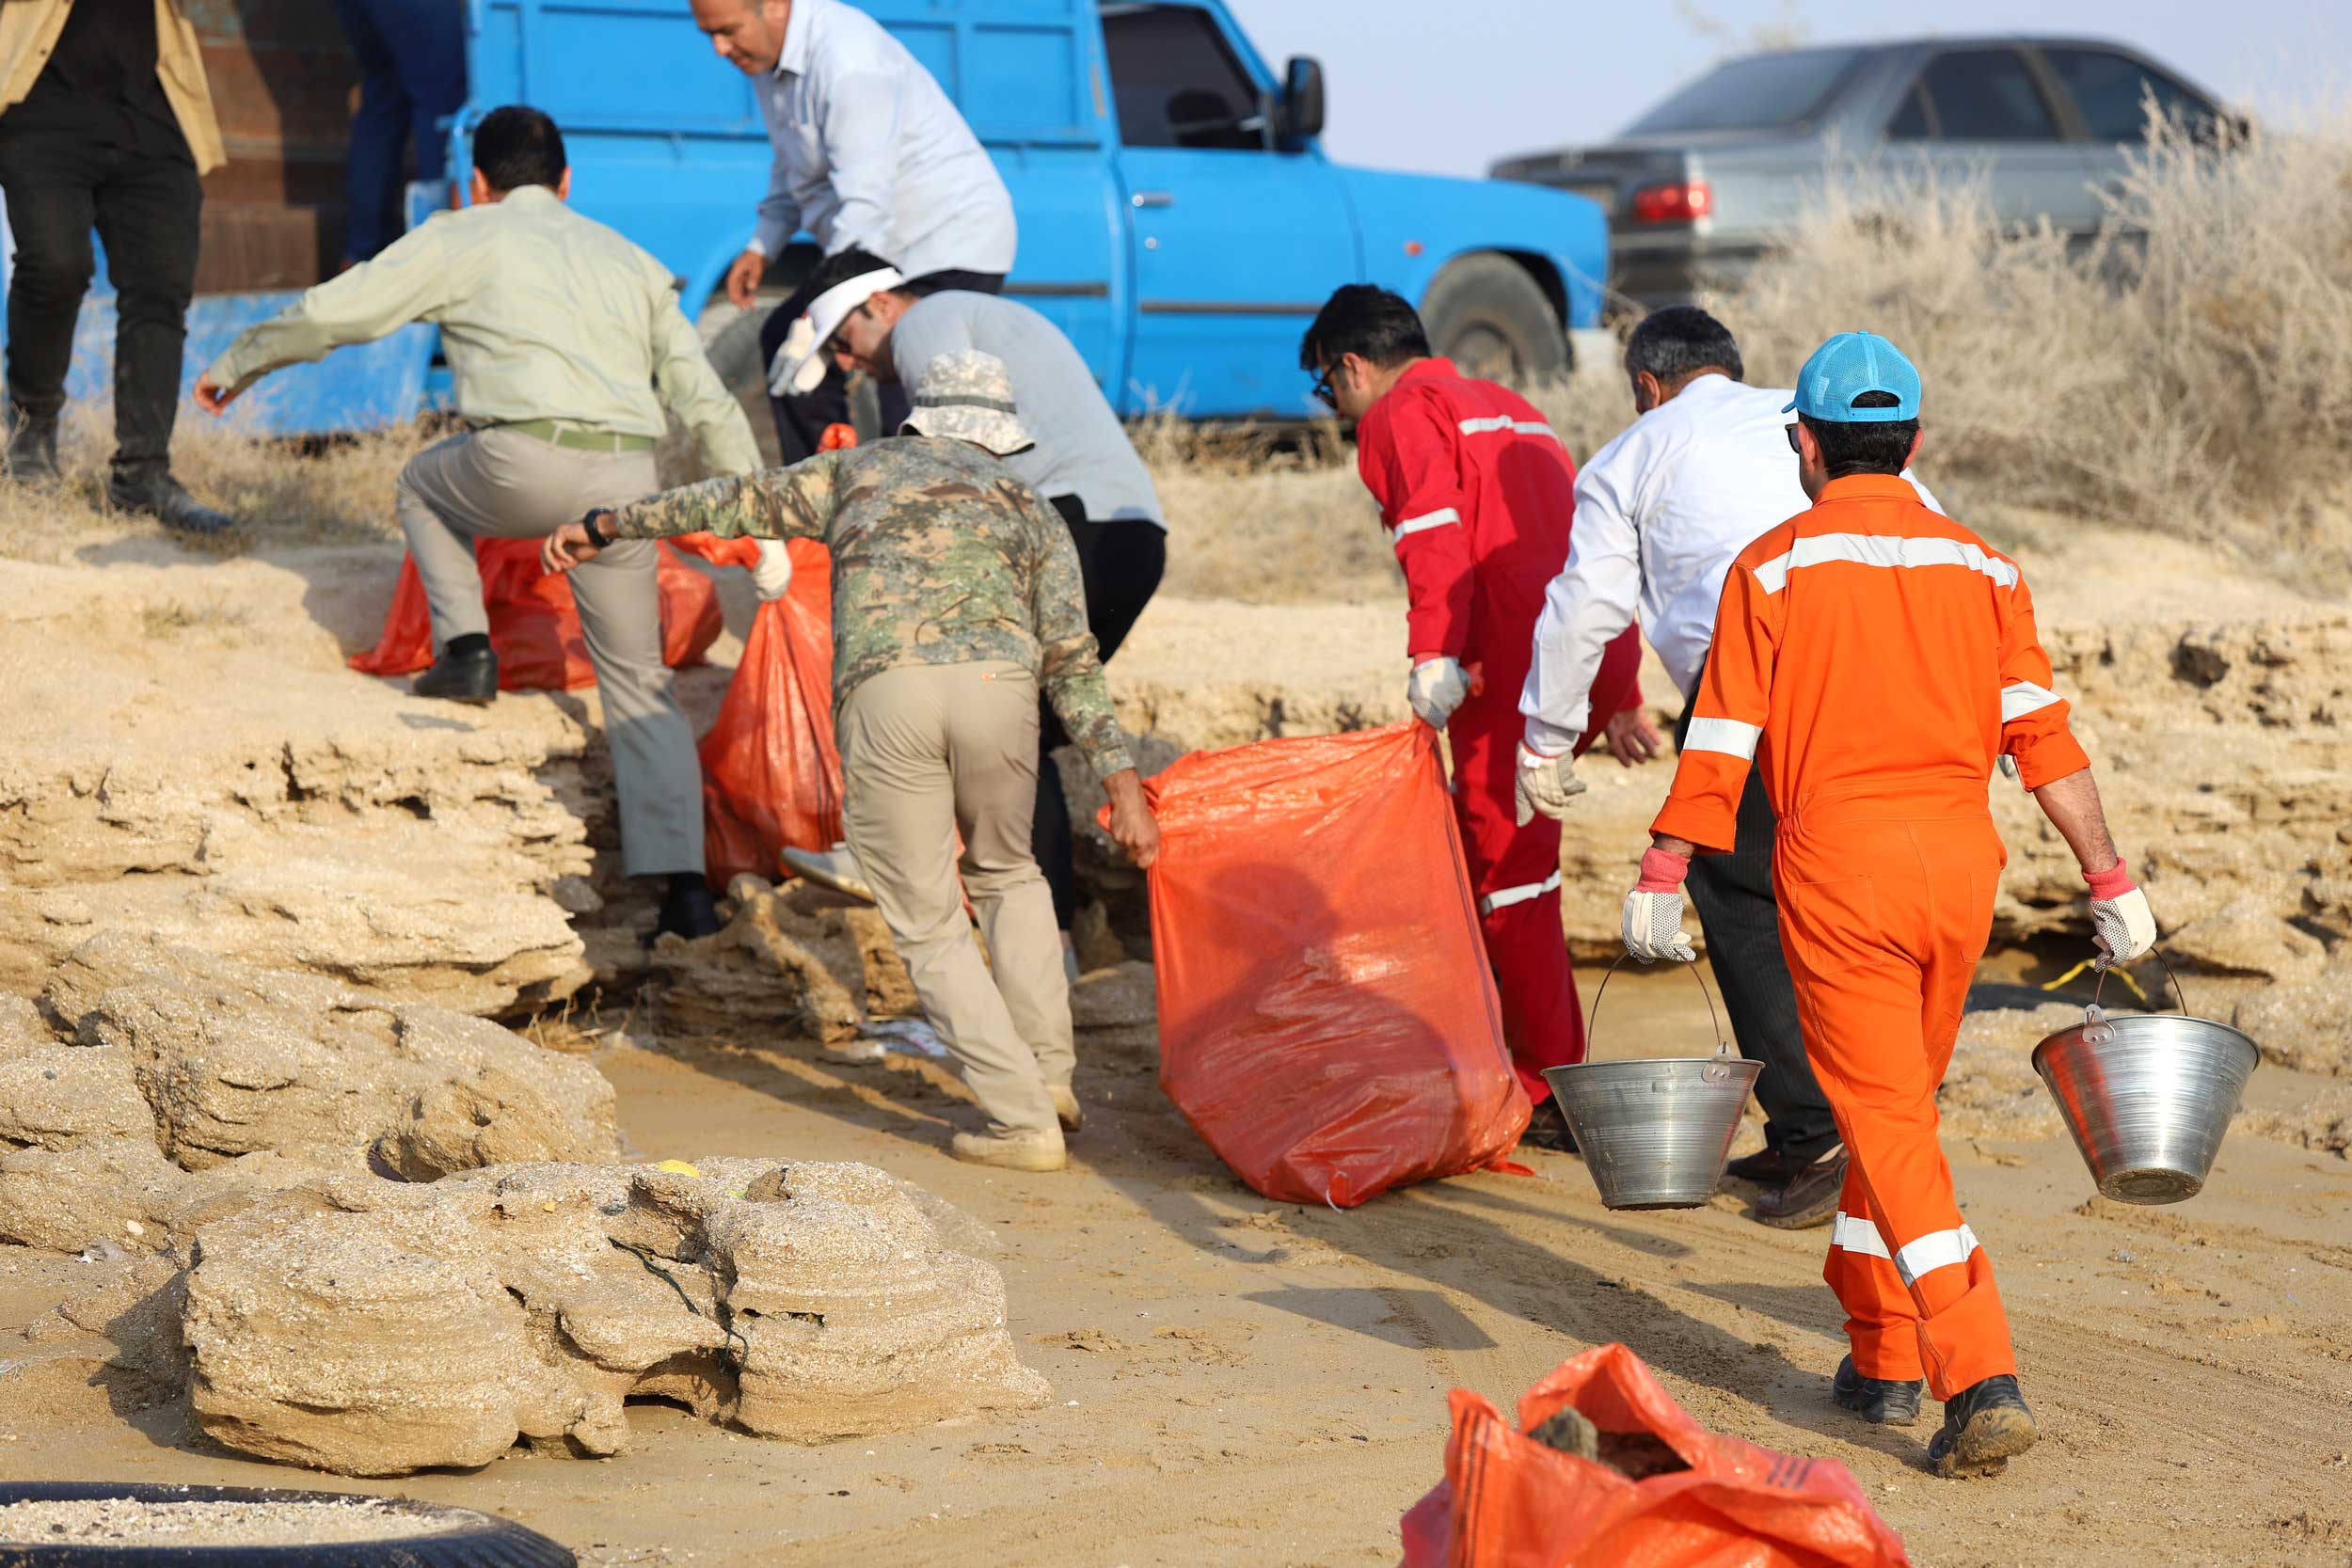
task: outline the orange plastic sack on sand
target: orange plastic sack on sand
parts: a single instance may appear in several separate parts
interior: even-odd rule
[[[707,874],[717,887],[742,871],[772,879],[779,875],[778,852],[787,846],[822,852],[841,839],[842,781],[833,721],[830,556],[824,545],[797,539],[787,546],[795,571],[787,594],[759,607],[720,714],[698,748],[702,765]]]
[[[1163,854],[1149,875],[1164,1090],[1219,1157],[1257,1191],[1278,1200],[1352,1207],[1394,1185],[1486,1167],[1516,1144],[1532,1112],[1508,1058],[1454,814],[1439,770],[1435,731],[1413,721],[1367,732],[1274,740],[1183,757],[1144,786],[1163,829]]]
[[[1516,1428],[1487,1401],[1464,1389],[1451,1392],[1453,1427],[1445,1456],[1445,1480],[1402,1517],[1403,1568],[1907,1568],[1901,1539],[1873,1513],[1859,1483],[1841,1463],[1787,1455],[1701,1429],[1666,1393],[1641,1360],[1620,1343],[1585,1352],[1556,1369],[1520,1399]],[[1563,1452],[1525,1435],[1571,1404],[1601,1433],[1603,1459],[1612,1457],[1611,1434],[1632,1434],[1654,1462],[1684,1465],[1632,1481],[1613,1466]]]
[[[542,570],[538,539],[477,538],[476,552],[493,649],[499,657],[501,689],[574,689],[593,685],[595,678],[568,580]],[[698,663],[724,627],[712,581],[677,560],[665,542],[660,549],[658,578],[665,663],[675,669]],[[376,647],[348,658],[349,668],[382,677],[420,673],[433,662],[429,608],[412,559],[405,558]]]

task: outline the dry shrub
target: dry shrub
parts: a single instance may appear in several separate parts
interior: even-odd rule
[[[1778,254],[1708,303],[1740,336],[1754,381],[1788,386],[1805,354],[1831,331],[1866,326],[1894,339],[1921,367],[1926,387],[1923,473],[1962,517],[2026,541],[2068,515],[2161,531],[2224,547],[2263,567],[2318,587],[2352,578],[2352,524],[2343,467],[2352,424],[2352,126],[2340,121],[2321,134],[2265,134],[2218,154],[2162,126],[2134,161],[2106,233],[2086,248],[2042,228],[2020,232],[1994,220],[1983,181],[1839,180],[1820,191]]]
[[[296,543],[365,543],[399,538],[392,509],[392,483],[402,464],[437,433],[416,424],[309,445],[236,434],[185,409],[171,449],[175,471],[197,498],[237,517],[241,527],[217,540],[196,542],[169,533],[151,518],[115,511],[105,500],[105,474],[114,440],[104,410],[76,404],[68,410],[59,445],[64,482],[55,488],[35,488],[0,478],[0,556],[54,562],[85,558],[89,548],[131,539],[163,537],[227,555]]]

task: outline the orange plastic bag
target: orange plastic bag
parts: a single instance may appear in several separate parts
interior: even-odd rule
[[[1621,1343],[1584,1352],[1556,1369],[1520,1399],[1516,1428],[1486,1399],[1461,1388],[1449,1395],[1453,1419],[1442,1481],[1403,1516],[1404,1568],[1907,1568],[1901,1539],[1873,1513],[1859,1483],[1842,1464],[1783,1454],[1703,1430],[1671,1399],[1638,1357]],[[1645,1434],[1661,1441],[1687,1466],[1632,1481],[1611,1466],[1559,1451],[1524,1434],[1572,1404],[1606,1437],[1612,1433]]]
[[[783,847],[824,851],[841,839],[842,781],[833,720],[830,557],[824,545],[798,539],[787,546],[795,572],[786,596],[759,606],[720,714],[698,748],[702,765],[707,874],[718,887],[739,872],[776,878]]]
[[[1396,1184],[1486,1167],[1516,1144],[1532,1112],[1508,1058],[1454,814],[1440,776],[1434,731],[1414,721],[1353,734],[1279,739],[1182,758],[1145,785],[1165,836],[1163,853],[1149,879],[1165,1091],[1219,1157],[1258,1192],[1279,1200],[1352,1207]]]
[[[564,577],[542,570],[538,539],[479,538],[474,542],[492,645],[499,657],[501,689],[577,689],[596,681],[569,584]],[[712,581],[678,561],[665,541],[660,550],[658,576],[665,664],[676,669],[699,663],[724,626]],[[351,669],[378,676],[401,676],[421,672],[432,664],[430,610],[412,558],[405,558],[377,645],[346,660]]]

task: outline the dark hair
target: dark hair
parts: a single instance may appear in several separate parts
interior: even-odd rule
[[[1801,421],[1813,433],[1821,449],[1825,470],[1831,479],[1855,474],[1899,475],[1903,470],[1920,426],[1917,420],[1872,422],[1824,421],[1800,414]],[[1858,408],[1896,407],[1899,401],[1893,393],[1873,390],[1857,394],[1851,406]]]
[[[1311,372],[1352,353],[1383,369],[1432,354],[1422,323],[1411,305],[1392,292],[1367,283],[1342,286],[1328,298],[1303,337],[1300,353],[1301,368]]]
[[[892,266],[890,262],[858,247],[852,246],[823,260],[812,272],[803,287],[811,300],[844,282]]]
[[[1725,372],[1733,381],[1744,380],[1744,365],[1734,334],[1708,312],[1693,306],[1671,306],[1650,312],[1636,325],[1627,340],[1624,356],[1628,375],[1647,372],[1669,389],[1699,371],[1713,368]]]
[[[472,132],[473,164],[490,188],[503,193],[528,185],[558,186],[568,165],[561,131],[546,114],[531,106],[509,104],[491,110]]]

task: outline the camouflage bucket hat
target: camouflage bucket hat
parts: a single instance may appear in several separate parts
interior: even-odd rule
[[[913,388],[912,407],[901,428],[926,436],[970,441],[1001,457],[1034,445],[1033,439],[1020,420],[1009,374],[1000,358],[983,353],[964,352],[934,357],[919,373]]]

